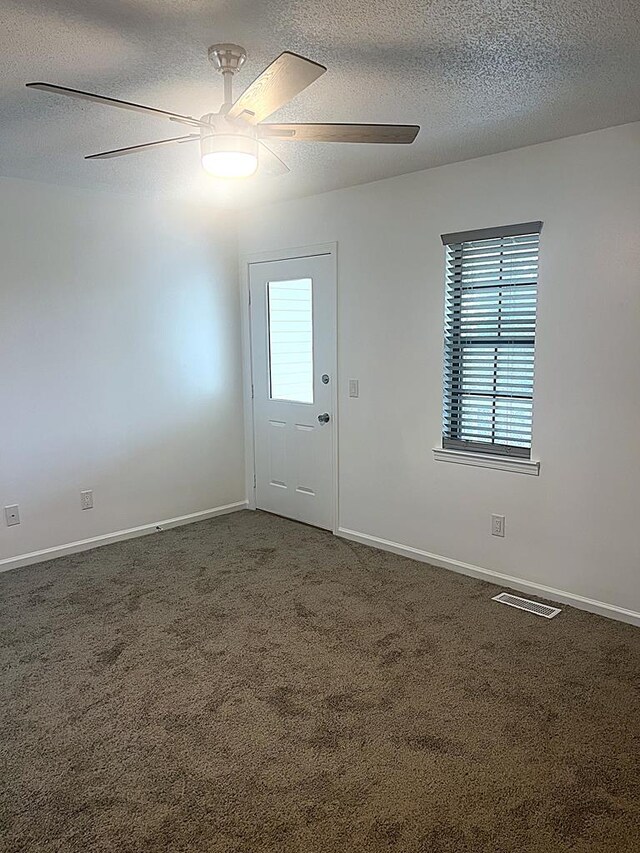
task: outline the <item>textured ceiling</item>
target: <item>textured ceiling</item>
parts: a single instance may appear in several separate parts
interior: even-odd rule
[[[99,186],[118,191],[140,191],[239,204],[311,194],[640,119],[640,0],[321,0],[3,0],[0,9],[0,174],[81,186]],[[229,187],[206,176],[199,167],[197,145],[177,146],[108,161],[85,162],[82,155],[175,135],[176,125],[167,121],[27,90],[24,82],[42,80],[195,115],[218,109],[222,99],[222,81],[207,61],[207,46],[220,40],[244,44],[250,57],[236,82],[237,93],[285,48],[326,64],[329,72],[271,119],[281,121],[396,122],[421,124],[422,130],[413,146],[376,146],[273,142],[272,147],[290,165],[291,174],[277,178],[256,177]]]

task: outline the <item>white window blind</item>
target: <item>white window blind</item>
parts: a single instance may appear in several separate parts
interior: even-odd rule
[[[529,458],[531,445],[539,238],[542,222],[442,236],[446,249],[446,286],[443,427],[443,447]]]
[[[270,383],[270,399],[306,403],[313,403],[313,317],[312,278],[295,280],[268,282],[269,361]]]

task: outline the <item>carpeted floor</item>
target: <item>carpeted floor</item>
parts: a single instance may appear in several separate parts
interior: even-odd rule
[[[323,532],[261,513],[243,512],[0,575],[0,621],[3,688],[0,709],[2,851],[37,853],[151,853],[295,851],[301,853],[555,853],[636,853],[640,848],[640,699],[640,630],[570,609],[550,621],[491,602],[494,586],[341,540]]]

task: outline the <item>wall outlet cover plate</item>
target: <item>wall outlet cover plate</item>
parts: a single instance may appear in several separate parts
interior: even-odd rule
[[[19,506],[17,504],[15,505],[5,506],[4,510],[5,516],[6,525],[9,526],[20,524]]]

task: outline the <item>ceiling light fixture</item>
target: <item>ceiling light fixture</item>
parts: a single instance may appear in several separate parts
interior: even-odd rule
[[[258,141],[250,136],[225,134],[209,135],[203,134],[201,141],[201,160],[203,168],[209,173],[219,178],[240,178],[252,176],[258,167]]]
[[[26,83],[29,88],[164,118],[188,128],[190,132],[183,135],[88,155],[87,160],[103,160],[147,151],[160,146],[200,142],[202,167],[211,174],[223,178],[239,178],[253,176],[259,165],[262,173],[282,176],[290,169],[264,141],[271,139],[292,142],[411,144],[421,128],[416,125],[333,123],[297,123],[273,124],[264,121],[326,72],[325,66],[288,51],[284,52],[275,60],[234,101],[232,91],[233,76],[242,68],[246,58],[246,49],[233,43],[213,44],[208,51],[210,61],[223,77],[224,101],[217,112],[196,117],[44,82]]]

